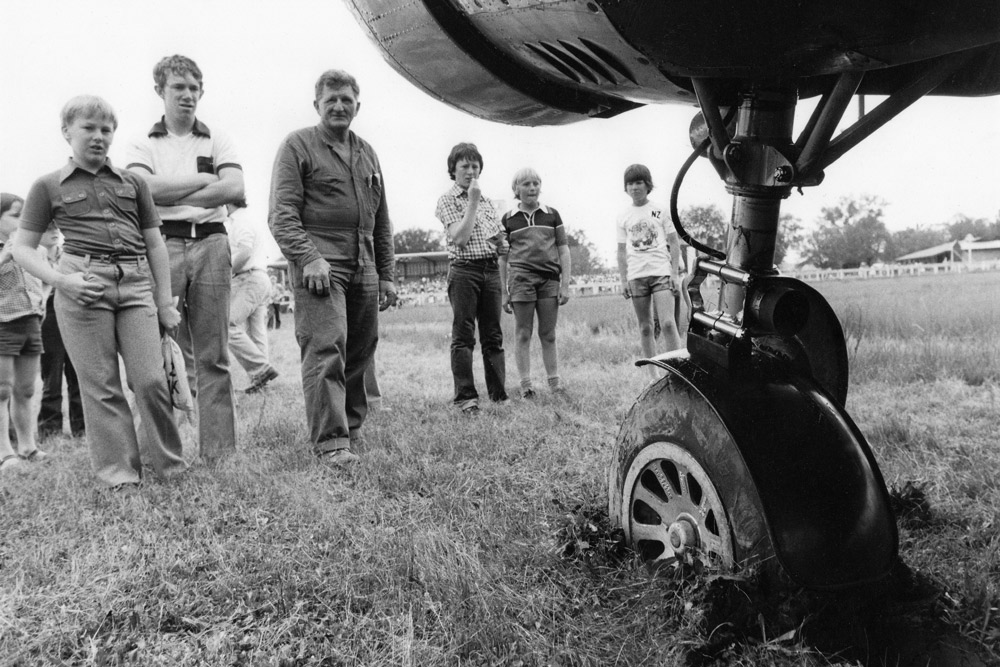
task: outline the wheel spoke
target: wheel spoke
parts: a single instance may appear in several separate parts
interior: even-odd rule
[[[669,500],[677,496],[677,492],[672,483],[663,471],[661,465],[657,465],[649,467],[650,468],[659,482],[662,489]]]
[[[669,524],[671,519],[670,513],[669,504],[640,484],[635,487],[633,502],[640,501],[649,506],[660,518],[662,523]]]
[[[634,523],[632,527],[632,536],[635,541],[643,540],[654,541],[663,543],[668,551],[670,551],[670,547],[667,535],[667,524],[650,525],[639,523]]]
[[[678,466],[678,470],[680,483],[680,495],[687,499],[691,499],[690,485],[689,487],[688,476],[689,472],[685,469]]]

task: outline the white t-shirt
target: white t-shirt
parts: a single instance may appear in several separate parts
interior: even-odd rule
[[[648,200],[643,206],[630,205],[616,220],[617,242],[626,246],[627,279],[632,280],[644,277],[673,275],[671,260],[671,247],[679,247],[679,239],[672,225],[668,219],[669,213],[662,207]]]
[[[188,176],[204,171],[217,174],[224,168],[241,168],[239,158],[232,142],[225,134],[208,128],[199,121],[192,132],[184,136],[170,134],[162,120],[155,124],[149,134],[134,141],[127,149],[127,169],[139,166],[157,176]],[[207,208],[187,205],[175,206],[158,206],[157,211],[163,221],[183,221],[197,224],[223,222],[227,219],[226,206]]]
[[[235,254],[241,248],[250,251],[250,256],[246,263],[240,268],[240,273],[253,269],[266,269],[266,260],[261,236],[264,232],[262,228],[257,226],[256,222],[250,219],[244,207],[234,211],[225,223],[232,253]]]

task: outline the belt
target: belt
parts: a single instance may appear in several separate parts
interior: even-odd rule
[[[141,255],[135,254],[120,254],[116,253],[102,254],[82,253],[64,250],[63,253],[69,255],[83,258],[92,262],[116,265],[122,263],[137,263],[148,260],[145,254]]]
[[[163,235],[169,237],[195,239],[201,239],[216,234],[226,234],[225,224],[220,222],[210,223],[201,223],[199,224],[188,221],[178,221],[171,220],[163,222],[160,230]]]
[[[496,266],[498,262],[497,258],[493,257],[491,258],[463,259],[456,259],[452,260],[452,264],[459,266]]]

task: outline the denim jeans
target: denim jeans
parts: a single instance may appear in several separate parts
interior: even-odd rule
[[[368,413],[364,376],[376,349],[378,337],[378,276],[373,267],[354,273],[339,271],[335,268],[331,273],[331,287],[328,295],[318,296],[302,286],[299,271],[293,269],[292,273],[295,295],[295,318],[296,336],[301,352],[301,368],[307,424],[314,452],[321,453],[350,447],[350,435],[359,433]]]
[[[232,356],[236,359],[251,378],[268,368],[267,310],[270,304],[271,284],[266,272],[261,269],[255,269],[233,276],[229,323],[229,349]]]
[[[229,306],[231,287],[231,252],[226,234],[214,234],[200,239],[166,237],[166,243],[170,260],[172,294],[177,298],[182,320],[178,329],[177,341],[183,351],[192,393],[195,398],[200,450],[202,457],[211,462],[236,449],[235,403],[228,354]]]
[[[180,437],[174,420],[163,366],[157,313],[154,303],[150,270],[144,257],[119,264],[92,262],[88,259],[64,254],[58,268],[63,273],[86,271],[104,286],[102,297],[85,307],[56,291],[55,310],[65,346],[76,369],[83,399],[83,408],[92,466],[100,481],[110,486],[139,482],[141,470],[139,445],[131,411],[123,390],[118,360],[120,354],[124,364],[128,386],[134,394],[144,433],[143,453],[157,473],[165,476],[186,470]]]
[[[473,374],[473,353],[475,345],[475,331],[477,321],[482,352],[487,392],[491,400],[500,401],[507,398],[505,387],[505,360],[501,327],[502,293],[499,271],[496,263],[478,263],[462,264],[452,261],[448,276],[448,295],[453,311],[453,321],[451,347],[451,365],[455,388],[454,402],[463,409],[479,402]]]

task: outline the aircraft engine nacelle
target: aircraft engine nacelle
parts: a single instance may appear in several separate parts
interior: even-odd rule
[[[1000,92],[1000,4],[994,0],[913,0],[903,3],[880,0],[841,0],[805,2],[798,0],[685,1],[679,0],[346,0],[391,65],[424,91],[456,108],[485,119],[517,125],[555,125],[596,117],[609,117],[644,104],[669,103],[697,104],[691,79],[713,79],[721,102],[726,102],[727,81],[731,81],[732,99],[746,81],[793,81],[801,98],[818,94],[828,87],[830,76],[847,71],[867,72],[858,94],[889,94],[907,84],[926,62],[960,51],[977,51],[964,67],[945,80],[932,94],[964,96],[990,95]]]

